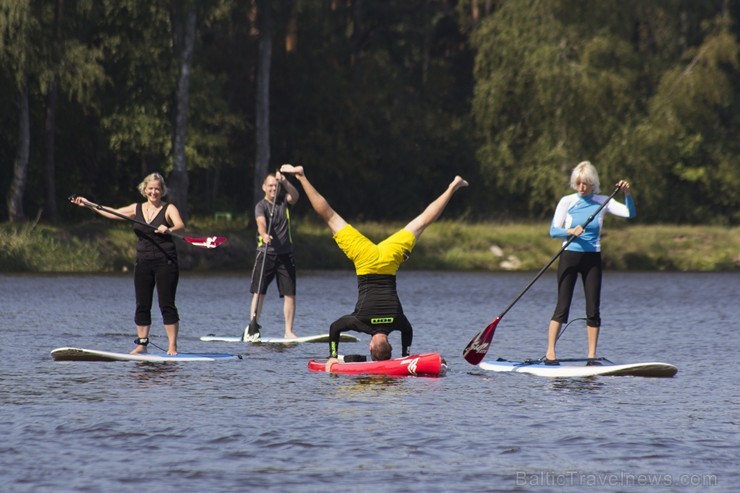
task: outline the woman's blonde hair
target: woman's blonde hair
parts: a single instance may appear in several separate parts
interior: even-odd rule
[[[577,183],[580,181],[591,185],[594,193],[600,193],[600,182],[598,173],[595,167],[588,161],[583,161],[576,166],[571,173],[570,182],[570,187],[577,190]]]
[[[141,183],[137,187],[142,196],[146,197],[146,192],[145,192],[147,185],[150,181],[159,181],[162,189],[162,197],[167,196],[167,187],[164,179],[162,175],[156,172],[154,172],[145,177]]]

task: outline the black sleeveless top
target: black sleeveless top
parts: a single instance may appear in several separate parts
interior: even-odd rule
[[[169,203],[163,202],[163,206],[148,226],[136,223],[134,223],[133,229],[138,239],[136,245],[137,259],[150,260],[164,260],[177,261],[177,253],[175,244],[171,235],[155,233],[154,231],[158,226],[163,225],[169,227],[173,226],[166,221],[165,216]],[[136,207],[135,219],[144,223],[146,223],[143,213],[143,204],[139,203]]]

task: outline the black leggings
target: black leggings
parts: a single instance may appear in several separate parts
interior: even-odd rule
[[[158,301],[164,324],[169,325],[179,322],[179,315],[175,303],[175,299],[179,275],[178,261],[168,260],[145,260],[137,259],[134,275],[136,302],[135,323],[139,326],[151,326],[151,311],[155,284],[157,289]]]
[[[593,327],[601,327],[600,308],[600,298],[602,275],[601,252],[578,252],[564,251],[560,257],[558,269],[558,301],[552,319],[557,322],[567,323],[576,281],[580,272],[585,295],[586,307],[587,325]]]

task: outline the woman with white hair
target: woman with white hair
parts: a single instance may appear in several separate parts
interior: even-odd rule
[[[565,243],[571,235],[575,237],[560,256],[557,275],[558,289],[557,305],[549,325],[548,336],[548,345],[545,362],[549,364],[558,364],[555,351],[555,346],[563,323],[567,323],[575,284],[580,273],[582,279],[586,302],[588,358],[596,358],[596,350],[601,322],[600,313],[600,297],[602,277],[602,270],[600,236],[605,213],[630,219],[636,216],[635,206],[631,195],[629,182],[621,179],[616,185],[625,193],[625,204],[619,203],[613,200],[609,201],[596,218],[583,227],[589,217],[600,208],[609,197],[600,194],[600,185],[598,173],[595,167],[588,161],[583,161],[576,166],[571,173],[570,184],[576,193],[562,197],[557,206],[550,229],[550,237],[563,238]],[[599,364],[596,360],[587,364]]]

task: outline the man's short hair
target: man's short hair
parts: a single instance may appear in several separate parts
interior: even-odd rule
[[[371,351],[371,356],[374,361],[382,361],[391,359],[392,351],[392,347],[390,343],[386,340],[375,344]]]

